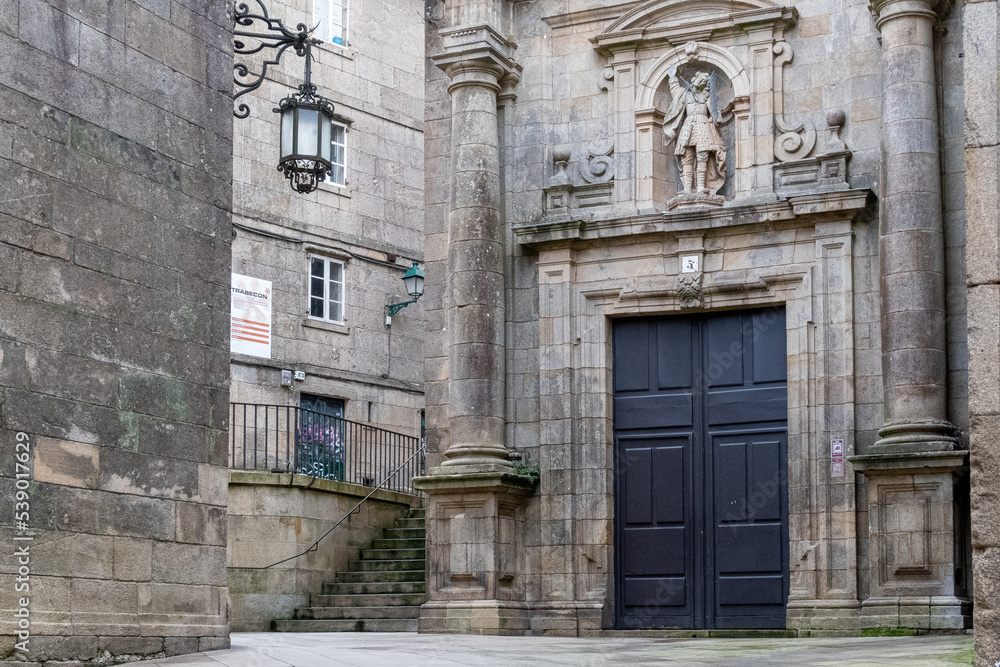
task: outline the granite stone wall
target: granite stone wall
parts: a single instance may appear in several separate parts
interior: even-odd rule
[[[229,380],[227,337],[232,190],[231,23],[224,0],[60,2],[22,0],[0,4],[0,309],[0,658],[40,663],[54,660],[112,661],[129,656],[158,656],[227,647],[229,628],[226,571],[226,439]],[[27,442],[29,476],[26,527],[14,524],[16,440]],[[29,588],[14,592],[14,578],[26,558],[14,556],[15,546],[29,548]],[[19,649],[15,612],[25,606],[30,614],[30,638]]]
[[[320,595],[324,583],[332,581],[336,572],[347,571],[350,560],[357,560],[361,549],[370,548],[372,540],[380,538],[384,529],[391,528],[396,520],[403,517],[417,496],[380,489],[352,515],[351,510],[371,491],[370,487],[328,480],[316,480],[304,475],[279,475],[262,472],[230,471],[228,519],[228,543],[229,589],[232,602],[232,630],[238,632],[271,631],[271,620],[292,618],[294,609],[308,605],[310,595]],[[347,519],[311,553],[265,571],[246,570],[241,567],[263,567],[307,550],[343,516]]]
[[[1000,213],[998,209],[1000,134],[997,76],[1000,15],[996,1],[964,3],[964,52],[966,84],[965,105],[965,163],[969,246],[966,265],[969,311],[969,387],[971,420],[970,439],[971,494],[974,603],[975,666],[992,667],[1000,658],[1000,594],[995,583],[1000,577],[1000,501],[996,493],[1000,464],[1000,263]]]

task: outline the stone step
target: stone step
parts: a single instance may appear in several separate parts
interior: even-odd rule
[[[411,571],[415,570],[424,571],[426,563],[425,559],[398,559],[394,560],[371,560],[349,561],[349,571],[354,572],[382,572]]]
[[[405,606],[418,606],[426,602],[427,597],[424,591],[410,593],[352,594],[311,595],[309,599],[309,607],[382,607]]]
[[[421,529],[425,529],[425,518],[405,518],[396,520],[394,528],[401,529],[411,529],[416,528]]]
[[[362,607],[306,607],[296,609],[294,620],[307,619],[389,619],[420,618],[420,606],[408,606]]]
[[[425,549],[425,539],[377,539],[373,541],[371,548],[378,549]]]
[[[338,583],[375,583],[398,582],[424,582],[426,574],[424,569],[417,570],[383,571],[354,571],[337,573],[337,577]]]
[[[381,548],[361,549],[361,560],[394,560],[425,559],[425,549],[422,547],[418,548],[391,548],[385,549]]]
[[[391,528],[384,531],[383,539],[425,539],[425,528]]]
[[[417,632],[419,623],[418,618],[404,618],[402,619],[323,619],[279,620],[273,622],[273,630],[280,632]]]
[[[388,594],[399,594],[404,595],[415,594],[426,595],[426,584],[422,576],[419,581],[397,581],[393,582],[381,581],[345,582],[341,581],[323,583],[322,592],[324,596],[347,595]]]
[[[411,508],[408,514],[408,518],[425,518],[426,514],[426,508]]]

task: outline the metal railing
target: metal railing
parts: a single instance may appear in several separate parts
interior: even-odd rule
[[[240,403],[231,403],[230,436],[230,467],[234,469],[305,474],[315,478],[349,482],[361,485],[413,493],[412,479],[424,473],[425,462],[419,438],[293,406]]]

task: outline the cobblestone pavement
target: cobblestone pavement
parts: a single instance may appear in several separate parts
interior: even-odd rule
[[[741,666],[866,665],[891,666],[969,665],[972,661],[972,636],[937,636],[889,638],[789,639],[688,639],[491,637],[397,633],[234,633],[231,649],[136,663],[142,665],[227,667],[404,667],[412,665],[449,667],[462,666],[531,666],[538,665],[599,667],[616,665],[643,666],[674,664],[690,666],[713,665]]]

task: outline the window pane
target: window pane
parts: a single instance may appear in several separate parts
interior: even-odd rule
[[[329,21],[330,7],[329,0],[315,0],[314,5],[314,12],[313,25],[318,24],[315,31],[315,38],[329,41]]]
[[[311,275],[315,276],[324,277],[324,260],[312,258],[311,261]]]
[[[332,141],[336,144],[344,144],[345,134],[345,128],[343,125],[334,124],[332,130],[333,128]]]
[[[319,277],[311,277],[310,282],[310,296],[314,297],[323,298],[323,279]]]
[[[341,166],[345,164],[344,155],[345,151],[343,146],[336,145],[333,145],[332,157],[331,162],[337,165],[341,165]]]
[[[329,277],[331,281],[343,282],[343,265],[338,262],[330,262],[330,272]]]
[[[344,167],[339,165],[334,165],[332,171],[330,178],[331,182],[341,186],[345,185],[345,174]]]
[[[314,317],[321,318],[323,317],[323,302],[322,298],[310,298],[310,315]]]
[[[329,319],[333,321],[343,321],[342,312],[342,305],[338,303],[330,302],[329,307],[330,308]]]
[[[330,290],[329,297],[332,302],[343,302],[342,293],[342,284],[340,283],[330,281]]]

